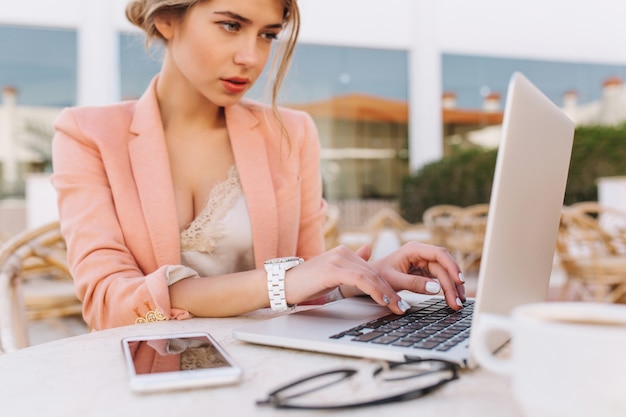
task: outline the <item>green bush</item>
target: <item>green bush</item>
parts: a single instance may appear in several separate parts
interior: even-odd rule
[[[620,176],[626,175],[626,123],[616,127],[595,126],[579,127],[576,131],[565,198],[565,205],[580,201],[588,201],[597,200],[597,179],[601,177]]]
[[[411,222],[420,222],[424,211],[429,207],[440,204],[452,204],[463,206],[489,202],[497,151],[472,149],[460,152],[424,166],[417,172],[403,179],[399,200],[401,215]],[[597,200],[597,179],[601,177],[626,175],[626,123],[617,127],[595,126],[581,126],[576,129],[564,204],[569,204],[579,201]]]

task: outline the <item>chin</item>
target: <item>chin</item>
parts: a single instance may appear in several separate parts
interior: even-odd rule
[[[228,107],[238,103],[243,99],[245,93],[235,94],[228,94],[223,96],[217,97],[216,96],[213,100],[209,99],[211,101],[218,106],[223,107]]]

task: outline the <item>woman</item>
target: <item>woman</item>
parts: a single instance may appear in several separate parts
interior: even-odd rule
[[[269,306],[281,312],[296,303],[326,301],[337,297],[365,294],[400,315],[409,307],[395,292],[403,289],[430,294],[443,290],[449,306],[459,310],[465,298],[462,275],[447,250],[413,242],[377,262],[367,262],[371,251],[366,246],[355,253],[342,246],[324,253],[322,231],[325,212],[319,168],[320,145],[312,119],[304,113],[278,108],[274,101],[293,51],[300,23],[296,0],[141,0],[128,3],[127,18],[145,31],[149,40],[162,40],[166,46],[161,71],[139,100],[101,107],[65,109],[59,117],[53,142],[54,185],[57,190],[62,231],[68,246],[68,260],[88,325],[99,329],[145,321],[188,318],[194,316],[232,316]],[[278,34],[285,40],[277,58],[272,107],[241,99],[262,73]],[[293,255],[296,260],[273,260]]]

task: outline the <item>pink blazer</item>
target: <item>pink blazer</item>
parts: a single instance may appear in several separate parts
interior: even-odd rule
[[[139,100],[101,107],[83,107],[64,109],[55,124],[56,133],[53,142],[53,184],[57,191],[61,228],[68,247],[68,261],[78,296],[82,301],[85,321],[96,330],[138,322],[190,317],[188,312],[171,308],[165,273],[167,266],[180,264],[179,228],[168,159],[155,89],[156,78]],[[248,101],[226,108],[225,113],[232,146],[251,220],[256,268],[262,268],[262,262],[269,258],[298,255],[306,259],[323,252],[323,227],[325,211],[319,166],[320,148],[317,131],[311,118],[303,112],[280,109],[282,121],[289,133],[289,142],[280,134],[281,130],[268,106]]]

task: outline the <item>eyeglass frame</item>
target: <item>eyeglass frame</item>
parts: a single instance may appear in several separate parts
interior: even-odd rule
[[[324,410],[334,410],[358,408],[386,404],[396,402],[402,402],[423,397],[452,381],[459,379],[459,365],[453,362],[440,359],[411,359],[404,362],[391,362],[374,370],[372,378],[386,370],[390,370],[400,366],[419,363],[438,363],[442,367],[435,370],[402,378],[389,379],[385,381],[405,379],[423,376],[436,372],[449,371],[452,375],[448,378],[444,378],[433,384],[386,397],[353,403],[325,405],[316,406],[289,404],[289,399],[300,397],[309,393],[320,390],[348,379],[357,374],[359,370],[352,368],[342,368],[326,371],[303,377],[281,386],[268,394],[266,399],[256,401],[257,406],[269,406],[279,409]],[[296,386],[312,380],[334,374],[345,374],[342,378],[287,397],[281,398],[280,393]]]

